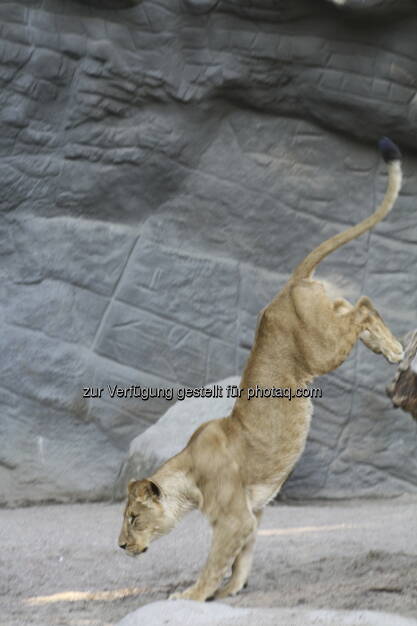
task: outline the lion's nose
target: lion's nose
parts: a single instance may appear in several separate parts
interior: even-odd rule
[[[127,543],[123,543],[125,544],[119,544],[119,546],[120,548],[125,550],[127,546]]]
[[[148,549],[148,547],[145,547],[142,551],[142,553],[146,552]]]

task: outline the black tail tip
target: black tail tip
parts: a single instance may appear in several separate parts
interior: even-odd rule
[[[379,140],[378,145],[379,149],[385,162],[388,163],[398,160],[401,160],[402,156],[400,151],[397,145],[391,140],[387,137],[383,137]]]

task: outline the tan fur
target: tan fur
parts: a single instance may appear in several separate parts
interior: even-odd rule
[[[247,581],[258,522],[264,505],[276,495],[304,449],[312,412],[311,401],[306,398],[281,399],[253,398],[249,402],[244,393],[237,400],[229,417],[206,422],[195,431],[184,450],[169,460],[151,478],[131,483],[119,543],[129,553],[135,555],[146,549],[152,540],[172,529],[176,522],[190,509],[198,508],[208,517],[213,529],[212,546],[206,563],[196,583],[184,591],[171,596],[203,601],[211,596],[221,597],[238,592]],[[344,361],[359,338],[374,352],[381,353],[391,362],[401,361],[403,349],[366,296],[353,305],[341,298],[331,300],[321,282],[309,278],[317,263],[335,249],[370,228],[386,214],[397,197],[402,179],[399,161],[389,164],[389,185],[382,205],[365,221],[323,243],[299,265],[285,287],[260,314],[254,345],[244,371],[240,387],[289,387],[295,390],[309,385],[315,377],[334,370]],[[233,573],[224,588],[220,586],[230,567]]]

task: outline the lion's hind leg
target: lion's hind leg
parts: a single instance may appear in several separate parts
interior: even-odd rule
[[[354,306],[346,300],[339,298],[333,302],[333,309],[337,315],[346,316],[351,316],[353,323],[358,327],[358,337],[369,349],[378,354],[383,354],[387,360],[393,363],[399,362],[403,357],[403,349],[400,343],[395,337],[387,326],[369,298],[363,295]]]

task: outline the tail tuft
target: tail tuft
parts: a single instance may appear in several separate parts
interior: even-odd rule
[[[378,141],[378,146],[383,158],[386,163],[390,163],[394,161],[401,161],[402,157],[401,153],[397,145],[391,140],[387,137],[383,137]]]

